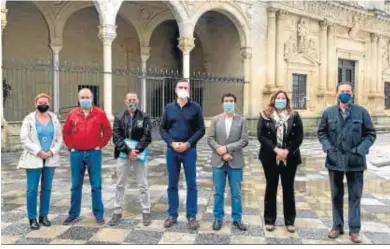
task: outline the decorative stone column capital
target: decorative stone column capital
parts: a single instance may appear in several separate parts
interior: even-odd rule
[[[179,43],[178,47],[183,53],[184,54],[189,54],[194,47],[195,47],[195,42],[194,44],[195,38],[189,37],[180,37],[179,39],[178,37]]]
[[[116,38],[116,30],[117,26],[116,25],[106,24],[104,25],[99,25],[99,35],[98,33],[99,38],[103,41],[104,45],[111,45],[113,40]]]
[[[329,19],[325,18],[325,19],[319,22],[321,29],[327,29],[328,27],[333,25],[333,24]]]
[[[288,13],[287,11],[283,10],[278,10],[276,13],[276,15],[278,20],[284,20],[285,18]]]
[[[50,47],[54,54],[59,54],[59,52],[60,52],[62,48],[62,44],[56,43],[52,43],[51,42]]]
[[[276,17],[276,13],[278,10],[278,9],[271,7],[269,8],[267,8],[267,14],[269,18],[272,17],[270,18],[274,18]]]
[[[252,57],[252,48],[250,47],[241,47],[240,51],[241,53],[241,58],[244,60],[253,58]]]
[[[7,23],[6,15],[8,11],[7,9],[1,9],[1,25],[2,33]]]
[[[374,44],[375,43],[378,41],[379,37],[380,36],[374,33],[372,33],[370,34],[371,38],[371,40]]]
[[[146,47],[141,47],[141,52],[140,50],[141,56],[141,61],[142,63],[146,63],[146,62],[150,56],[150,47],[148,47],[144,46]]]

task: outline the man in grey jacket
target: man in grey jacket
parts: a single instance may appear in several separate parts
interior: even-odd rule
[[[366,156],[370,149],[376,138],[376,132],[368,112],[365,108],[351,103],[352,101],[353,87],[351,83],[347,82],[339,82],[337,97],[339,103],[325,110],[318,128],[318,138],[327,154],[325,166],[329,171],[332,200],[333,216],[333,226],[327,237],[335,239],[344,233],[343,204],[344,186],[343,181],[344,175],[346,175],[348,187],[349,217],[349,231],[352,242],[357,243],[362,242],[359,234],[361,226],[360,207],[360,203],[363,187],[363,172],[367,169],[366,162]]]
[[[242,204],[241,185],[243,176],[244,158],[242,149],[248,145],[248,137],[247,122],[245,118],[239,115],[234,112],[236,100],[236,95],[229,93],[222,95],[222,101],[224,113],[215,116],[212,120],[208,138],[208,143],[213,151],[211,162],[213,169],[214,197],[214,217],[213,230],[221,230],[224,213],[224,193],[227,175],[229,178],[229,183],[231,191],[231,198],[233,225],[242,231],[248,230],[242,222]]]

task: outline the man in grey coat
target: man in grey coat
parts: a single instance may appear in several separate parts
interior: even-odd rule
[[[333,226],[328,235],[329,238],[335,238],[344,233],[343,204],[344,186],[343,181],[344,175],[346,175],[348,187],[348,195],[349,208],[348,213],[349,219],[349,231],[352,242],[357,243],[362,242],[359,234],[361,226],[360,207],[360,203],[363,187],[363,172],[367,169],[366,162],[366,156],[370,149],[376,138],[376,132],[368,112],[365,108],[352,103],[353,85],[347,81],[339,83],[337,96],[338,100],[338,104],[328,108],[324,112],[318,130],[318,138],[327,154],[325,164],[329,171],[330,184],[331,188],[333,215]]]
[[[208,138],[208,143],[213,151],[211,162],[213,169],[214,197],[214,217],[213,230],[221,230],[224,213],[224,195],[226,179],[228,175],[231,192],[231,201],[233,225],[242,231],[248,230],[242,222],[242,203],[241,186],[243,175],[243,168],[245,163],[242,149],[248,145],[248,133],[247,122],[245,118],[239,115],[234,112],[236,100],[236,95],[229,93],[222,95],[222,101],[224,113],[215,116],[212,120]]]

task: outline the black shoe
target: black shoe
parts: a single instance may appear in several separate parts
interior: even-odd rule
[[[150,213],[143,213],[143,225],[145,226],[149,226],[151,223],[151,217]]]
[[[109,222],[108,224],[111,226],[114,226],[118,224],[122,218],[122,214],[121,213],[117,214],[114,213],[112,218]]]
[[[39,224],[42,224],[44,226],[51,226],[51,222],[49,221],[47,216],[39,216]]]
[[[233,226],[234,226],[240,230],[241,231],[246,231],[247,229],[246,225],[245,225],[240,221],[235,221],[233,222]]]
[[[218,220],[215,220],[213,223],[213,230],[215,230],[216,231],[221,229],[222,227],[222,221]]]
[[[74,224],[81,220],[81,218],[79,217],[74,217],[68,216],[63,223],[63,225],[67,225]]]
[[[35,218],[33,219],[29,219],[30,227],[32,230],[37,230],[41,227],[40,226],[36,219]]]

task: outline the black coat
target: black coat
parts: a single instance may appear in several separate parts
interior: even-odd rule
[[[347,172],[352,171],[361,171],[367,169],[366,162],[366,156],[376,139],[376,132],[370,116],[366,109],[358,105],[350,104],[346,119],[343,118],[337,105],[330,107],[323,112],[318,131],[318,138],[322,145],[324,150],[327,154],[326,161],[326,166],[328,169]]]
[[[259,154],[259,158],[263,164],[276,164],[276,154],[274,151],[275,147],[277,147],[276,126],[275,122],[271,119],[267,118],[262,112],[258,121],[257,132],[257,136],[259,141],[261,145]],[[287,129],[284,136],[283,143],[284,144],[283,148],[288,150],[289,152],[287,159],[287,165],[298,165],[302,163],[302,161],[299,147],[302,143],[303,139],[303,125],[300,116],[297,112],[293,112],[287,122]]]
[[[113,141],[115,148],[114,157],[117,158],[121,152],[128,154],[131,150],[124,141],[127,138],[134,140],[139,141],[138,145],[136,146],[136,150],[140,150],[138,151],[141,152],[151,143],[151,131],[152,127],[149,116],[145,113],[139,110],[137,110],[134,114],[132,121],[131,133],[129,135],[128,127],[128,123],[130,116],[128,109],[119,113],[115,116],[113,128]]]

